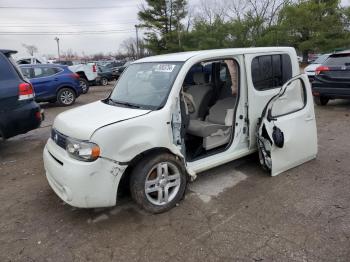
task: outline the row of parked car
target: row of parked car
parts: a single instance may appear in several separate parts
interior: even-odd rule
[[[346,99],[350,98],[350,50],[329,54],[325,54],[319,57],[315,61],[305,68],[305,72],[308,76],[311,83],[315,102],[318,105],[326,105],[332,99],[344,98]]]
[[[22,59],[15,61],[12,56],[17,53],[16,51],[0,49],[0,139],[6,139],[39,127],[44,117],[43,111],[37,102],[45,102],[56,103],[60,106],[71,106],[79,96],[88,92],[90,85],[95,84],[107,85],[109,81],[117,79],[129,63],[121,63],[117,65],[111,63],[103,64],[95,63],[76,64],[70,61],[58,61],[54,63],[46,63],[37,58]]]

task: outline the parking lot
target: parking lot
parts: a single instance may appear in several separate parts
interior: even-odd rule
[[[350,172],[349,159],[350,101],[334,100],[325,107],[316,107],[318,129],[319,151],[317,159],[272,178],[261,169],[256,155],[225,165],[202,174],[188,188],[185,199],[175,208],[164,214],[152,215],[142,211],[125,195],[114,208],[88,210],[73,208],[61,201],[50,188],[45,177],[42,158],[42,150],[49,136],[52,123],[57,114],[68,109],[49,104],[43,104],[46,116],[41,128],[0,143],[0,261],[273,261],[350,261]],[[106,97],[113,85],[91,87],[89,93],[78,98],[74,107]]]

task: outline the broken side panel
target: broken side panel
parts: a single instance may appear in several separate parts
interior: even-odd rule
[[[316,125],[312,95],[310,85],[306,76],[302,75],[294,78],[290,80],[282,87],[280,92],[266,106],[258,127],[257,140],[262,165],[271,172],[272,177],[289,169],[299,165],[316,157],[317,151],[317,134]]]

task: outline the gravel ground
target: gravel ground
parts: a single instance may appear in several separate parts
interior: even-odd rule
[[[42,150],[49,135],[50,127],[55,116],[66,109],[50,105],[42,105],[46,112],[46,119],[41,128],[0,143],[0,261],[350,261],[350,159],[349,155],[350,101],[337,100],[324,107],[316,107],[319,143],[319,153],[316,159],[272,179],[260,168],[255,155],[225,165],[201,174],[197,180],[190,184],[185,198],[176,208],[164,214],[154,215],[143,212],[127,197],[122,198],[116,207],[107,209],[77,209],[64,204],[48,186],[44,173],[42,158]],[[105,87],[92,87],[89,93],[78,98],[74,107],[103,98],[111,89],[112,85]]]

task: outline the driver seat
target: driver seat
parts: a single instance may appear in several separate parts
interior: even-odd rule
[[[205,74],[204,72],[197,72],[193,74],[193,79],[195,83],[195,85],[189,86],[186,91],[187,94],[191,95],[192,98],[194,103],[195,108],[194,112],[190,114],[190,119],[196,119],[203,120],[208,111],[210,102],[213,94],[213,89],[211,85],[206,81]]]

